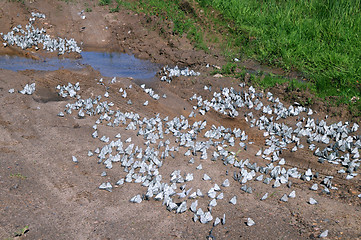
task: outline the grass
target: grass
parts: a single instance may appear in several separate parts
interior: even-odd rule
[[[8,2],[19,2],[17,3],[25,4],[24,0],[8,0]]]
[[[101,6],[105,6],[111,4],[112,1],[110,0],[99,0],[99,5]]]
[[[273,87],[277,85],[281,85],[287,83],[288,83],[287,91],[294,91],[298,89],[310,91],[312,93],[316,93],[315,85],[310,82],[297,80],[295,79],[290,79],[280,76],[271,73],[267,74],[261,71],[256,73],[252,73],[248,72],[250,81],[253,86],[263,89],[268,89]],[[221,70],[215,70],[211,72],[211,75],[214,75],[218,73],[226,76],[230,76],[235,77],[243,81],[247,73],[246,69],[239,69],[239,66],[235,63],[229,62],[222,66]],[[309,101],[308,104],[312,104]]]
[[[191,7],[188,5],[184,5],[182,1],[176,0],[150,0],[128,1],[116,0],[117,4],[116,10],[119,10],[119,7],[123,7],[134,11],[139,13],[143,13],[149,16],[157,16],[164,22],[173,22],[173,26],[172,30],[174,34],[182,36],[186,33],[187,38],[191,40],[194,44],[196,48],[201,49],[207,51],[208,49],[203,37],[204,34],[202,29],[197,23],[197,21]]]
[[[270,198],[271,198],[277,193],[279,192],[276,190],[270,194],[269,197]]]
[[[18,230],[18,231],[14,233],[15,237],[19,237],[22,236],[29,231],[29,226],[25,226],[24,228]]]
[[[359,39],[361,32],[361,0],[341,0],[337,1],[329,0],[309,0],[287,1],[271,0],[265,1],[243,0],[197,0],[205,8],[211,7],[217,9],[228,24],[233,46],[237,48],[239,53],[246,57],[256,59],[261,62],[288,70],[298,70],[306,73],[315,85],[318,95],[322,97],[329,96],[342,96],[346,102],[353,96],[360,96],[361,87],[359,81],[361,77],[361,45]]]
[[[230,62],[226,63],[228,64],[223,65],[221,70],[220,73],[223,74],[234,74],[237,67],[237,64]]]
[[[15,173],[17,174],[10,174],[10,177],[18,178],[22,179],[26,179],[27,177],[19,173]]]
[[[18,229],[15,233],[14,231],[13,237],[10,237],[4,239],[6,240],[10,240],[19,239],[23,236],[25,236],[25,235],[29,230],[29,226],[25,226],[24,228]]]
[[[85,2],[84,5],[85,9],[86,7],[85,12],[92,12],[92,8],[90,8],[89,3]]]
[[[74,3],[75,0],[60,0],[68,4],[70,3]]]

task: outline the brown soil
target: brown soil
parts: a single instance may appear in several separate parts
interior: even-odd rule
[[[54,88],[58,85],[80,82],[82,99],[104,93],[104,89],[94,81],[102,76],[98,72],[89,67],[78,71],[62,70],[47,72],[29,70],[18,72],[0,69],[0,238],[35,239],[205,239],[210,233],[217,239],[302,239],[315,238],[324,230],[329,229],[329,239],[361,239],[361,204],[357,195],[361,193],[361,182],[359,176],[347,181],[337,173],[338,167],[327,163],[320,164],[310,151],[301,150],[294,153],[284,151],[287,167],[295,166],[303,170],[311,169],[320,173],[320,178],[307,182],[295,180],[291,190],[284,186],[274,189],[267,185],[253,181],[247,184],[254,189],[252,194],[241,192],[239,183],[232,180],[233,167],[197,158],[194,165],[188,165],[183,150],[166,160],[161,170],[165,180],[174,169],[193,173],[195,180],[186,187],[200,188],[204,194],[216,183],[220,185],[227,177],[230,181],[231,187],[223,189],[225,199],[214,208],[213,215],[221,217],[225,212],[226,224],[212,228],[211,224],[193,223],[191,212],[176,214],[167,211],[161,203],[153,200],[135,204],[129,202],[130,197],[145,191],[139,184],[131,183],[114,189],[112,193],[97,189],[100,184],[107,181],[114,183],[125,174],[118,165],[108,170],[94,158],[88,158],[87,152],[101,146],[99,140],[91,138],[92,128],[96,117],[77,118],[75,113],[61,118],[56,115],[72,100],[59,98]],[[14,26],[20,24],[25,25],[32,11],[45,13],[47,17],[41,22],[49,28],[48,33],[54,36],[73,38],[83,43],[83,47],[130,52],[141,58],[150,59],[156,63],[189,66],[201,71],[201,77],[189,78],[183,77],[177,78],[170,84],[158,81],[146,84],[161,95],[167,94],[168,98],[155,101],[145,94],[135,80],[124,78],[109,87],[110,99],[118,110],[138,112],[141,117],[153,117],[155,113],[172,118],[181,115],[188,116],[194,103],[188,100],[194,93],[210,98],[211,92],[203,90],[204,85],[211,85],[214,90],[220,87],[237,87],[240,79],[212,77],[205,65],[221,65],[225,60],[220,56],[195,50],[186,38],[163,36],[150,25],[158,19],[149,20],[144,16],[123,10],[117,13],[109,13],[107,8],[92,5],[92,12],[86,14],[86,19],[82,20],[77,13],[84,9],[84,1],[69,2],[49,0],[20,3],[8,1],[0,1],[0,32],[7,32]],[[254,155],[264,144],[263,132],[250,127],[242,118],[230,119],[210,110],[204,117],[198,115],[196,120],[206,119],[208,128],[213,125],[244,129],[253,143],[246,151],[242,151],[237,155],[241,159],[249,158],[259,165],[266,164],[265,160]],[[332,191],[330,195],[310,191],[309,187],[327,175],[335,175],[334,184],[340,189]],[[134,143],[143,146],[143,140],[121,127],[111,129],[104,124],[98,128],[102,135],[113,136],[120,132],[125,137],[131,136]],[[32,96],[8,93],[9,88],[22,89],[24,85],[36,81],[36,91]],[[30,50],[26,51],[0,46],[0,54],[17,54],[37,57],[42,54]],[[126,90],[134,103],[128,106],[117,90],[121,87],[126,88],[131,84],[134,88]],[[283,194],[288,193],[295,189],[297,197],[285,203],[279,201]],[[312,106],[318,110],[317,116],[321,119],[327,114],[316,102]],[[29,232],[17,237],[13,233],[29,225]],[[249,216],[256,222],[256,226],[248,227],[244,224]],[[318,200],[318,205],[312,206],[306,203],[310,196]],[[209,183],[200,179],[204,173],[214,177]],[[227,202],[235,195],[239,198],[236,207]],[[205,210],[209,198],[199,199],[199,204]],[[274,89],[276,95],[283,96],[285,90],[280,87]],[[270,196],[265,202],[259,200],[267,191]],[[71,159],[72,155],[78,156],[79,164],[74,164]],[[204,170],[195,171],[200,162]],[[147,99],[150,103],[146,108],[142,105]],[[108,172],[106,178],[99,175],[104,171]],[[297,120],[291,118],[286,121],[291,124]],[[243,109],[240,116],[249,111]],[[328,118],[332,122],[340,118]],[[104,78],[107,85],[110,79]]]

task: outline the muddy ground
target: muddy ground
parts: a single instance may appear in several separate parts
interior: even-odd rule
[[[47,72],[29,70],[18,72],[0,69],[0,238],[35,239],[204,239],[210,234],[217,239],[314,239],[324,230],[329,229],[329,239],[361,239],[361,204],[357,195],[361,193],[360,176],[348,181],[337,172],[338,167],[327,163],[320,164],[307,148],[293,153],[285,150],[284,155],[288,167],[294,166],[305,172],[308,168],[320,173],[320,178],[308,182],[294,180],[291,190],[285,186],[276,189],[258,182],[248,183],[254,190],[252,195],[240,191],[240,184],[233,181],[232,174],[235,169],[218,162],[197,159],[192,166],[184,156],[184,149],[165,161],[160,171],[167,180],[171,172],[177,169],[194,174],[194,181],[189,183],[189,187],[200,188],[205,194],[216,182],[219,186],[227,177],[231,182],[231,187],[222,189],[226,197],[213,209],[214,217],[226,215],[226,224],[212,228],[212,224],[193,223],[191,212],[176,214],[167,211],[161,203],[153,200],[135,204],[128,202],[132,196],[144,193],[145,189],[138,184],[132,183],[117,187],[111,192],[97,189],[100,184],[107,181],[114,183],[126,174],[115,163],[113,169],[106,170],[103,164],[97,164],[97,158],[87,156],[88,151],[102,146],[100,141],[91,137],[96,116],[79,118],[74,113],[63,118],[57,116],[72,99],[59,97],[55,89],[58,84],[80,83],[82,98],[105,94],[105,89],[95,81],[103,76],[89,66],[79,71],[62,70]],[[155,79],[146,83],[147,87],[151,87],[160,95],[167,94],[167,98],[154,101],[139,86],[143,81],[126,78],[118,79],[118,83],[110,84],[110,78],[103,78],[115,108],[125,112],[136,112],[142,117],[152,118],[157,112],[163,117],[189,116],[195,102],[188,99],[195,93],[211,98],[211,92],[203,90],[204,84],[216,90],[220,87],[238,87],[239,80],[230,78],[215,78],[210,75],[211,69],[204,67],[207,63],[220,66],[225,61],[216,52],[209,54],[194,49],[186,38],[161,36],[149,23],[146,17],[124,10],[110,14],[107,8],[94,6],[83,21],[78,14],[84,7],[84,1],[69,2],[59,1],[25,1],[25,5],[18,2],[0,1],[0,32],[8,32],[10,28],[19,24],[25,25],[32,11],[44,13],[47,17],[42,22],[52,36],[75,38],[84,49],[111,50],[130,52],[141,58],[162,64],[189,66],[201,72],[200,77],[180,77],[168,84]],[[213,125],[244,129],[253,143],[247,150],[237,153],[240,159],[249,158],[260,165],[265,165],[267,161],[254,155],[265,144],[263,132],[251,127],[242,117],[232,119],[211,111],[204,116],[197,116],[196,120],[207,120],[207,128]],[[98,129],[101,134],[113,137],[118,133],[125,137],[132,137],[134,143],[142,146],[145,141],[123,127],[109,128],[104,124]],[[340,190],[333,190],[330,195],[308,190],[313,183],[318,183],[327,175],[335,176],[333,183]],[[1,47],[0,54],[15,54],[38,58],[42,53]],[[9,89],[21,90],[26,83],[37,83],[34,95],[10,94]],[[284,194],[296,190],[297,197],[286,203],[279,200]],[[128,99],[123,99],[118,91],[120,87],[128,90]],[[205,172],[213,177],[209,183],[200,179]],[[318,200],[319,204],[312,206],[307,203],[310,196]],[[239,202],[234,206],[227,202],[235,194]],[[257,223],[249,227],[244,223],[249,216]],[[30,227],[25,234],[13,234],[26,226]],[[205,210],[208,198],[198,200]],[[271,195],[266,201],[258,200],[267,192]],[[78,156],[79,164],[74,164],[71,160],[73,155]],[[318,111],[317,117],[324,118],[327,113]],[[195,169],[201,162],[204,168],[199,171]],[[288,119],[288,124],[294,124],[297,119]],[[340,119],[328,118],[327,122],[334,122]],[[276,95],[282,98],[283,92],[277,91]],[[106,177],[100,176],[103,171],[108,172]],[[142,106],[147,99],[150,105]],[[240,116],[249,111],[241,110]],[[129,98],[133,105],[126,104]]]

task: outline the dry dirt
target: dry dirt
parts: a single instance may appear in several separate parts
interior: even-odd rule
[[[161,203],[153,200],[135,204],[128,202],[132,196],[144,193],[145,189],[138,184],[132,183],[115,188],[112,193],[97,189],[100,184],[107,181],[114,183],[125,174],[118,165],[107,171],[107,177],[99,176],[105,169],[104,165],[97,163],[97,159],[88,157],[87,152],[101,146],[100,140],[91,138],[96,117],[77,118],[75,113],[61,118],[56,115],[72,100],[59,98],[55,90],[56,85],[79,82],[83,99],[105,93],[103,88],[94,81],[102,76],[98,72],[88,67],[78,71],[62,70],[47,72],[29,70],[18,72],[0,69],[0,239],[12,238],[23,239],[204,239],[211,233],[217,239],[302,239],[315,238],[324,230],[329,229],[329,239],[361,239],[361,204],[357,195],[361,193],[360,176],[348,181],[337,173],[337,166],[318,163],[316,157],[306,150],[296,152],[284,151],[287,167],[295,166],[304,171],[309,168],[320,173],[320,178],[307,182],[295,180],[291,190],[284,186],[276,189],[258,182],[248,183],[254,190],[253,194],[247,194],[240,190],[240,184],[233,181],[232,174],[235,168],[197,157],[195,165],[189,165],[183,150],[164,161],[161,172],[166,180],[174,169],[180,169],[184,172],[193,172],[195,180],[188,187],[201,188],[204,194],[214,183],[221,184],[227,177],[231,182],[231,187],[224,189],[225,199],[214,208],[214,216],[226,215],[226,224],[212,228],[211,224],[193,223],[191,212],[176,214],[167,211]],[[167,94],[168,98],[155,101],[143,92],[138,84],[142,82],[124,78],[111,86],[108,78],[104,78],[110,95],[109,100],[115,103],[115,108],[125,112],[137,112],[142,117],[152,118],[157,112],[163,117],[189,116],[194,102],[187,100],[194,94],[211,97],[211,92],[203,90],[204,85],[211,85],[214,90],[220,87],[237,87],[239,80],[228,78],[213,78],[205,64],[222,65],[222,57],[195,50],[186,38],[165,38],[147,26],[145,17],[123,10],[117,13],[109,13],[106,8],[95,6],[83,21],[77,13],[84,9],[84,0],[67,3],[63,1],[25,1],[25,5],[3,0],[0,4],[0,32],[8,32],[10,28],[19,24],[25,25],[32,11],[44,13],[48,17],[43,21],[50,35],[77,39],[85,49],[114,50],[134,53],[136,56],[162,64],[178,64],[191,67],[202,72],[200,77],[179,77],[169,84],[156,80],[146,84],[161,95]],[[260,166],[267,162],[254,154],[264,145],[263,132],[250,127],[242,118],[231,119],[210,111],[205,117],[197,116],[196,120],[206,119],[208,128],[212,125],[244,129],[254,144],[237,154],[240,159],[249,158]],[[309,187],[327,175],[335,175],[334,184],[340,189],[332,191],[330,195],[310,191]],[[134,143],[142,146],[144,142],[131,131],[125,131],[124,127],[110,128],[103,125],[98,129],[101,134],[114,137],[119,132],[125,137],[131,136]],[[36,82],[37,89],[33,95],[11,94],[7,91],[11,88],[19,90],[30,82]],[[0,47],[0,54],[12,54],[38,57],[40,53]],[[133,104],[128,106],[117,90],[121,87],[126,88]],[[297,197],[286,203],[279,201],[283,194],[288,193],[295,189]],[[21,236],[16,237],[13,233],[29,225],[29,230]],[[319,204],[311,207],[307,202],[310,196],[317,199]],[[228,204],[229,199],[236,194],[238,198],[237,206]],[[257,224],[247,228],[245,221],[250,216]],[[210,182],[200,180],[204,173],[214,176]],[[206,210],[207,198],[199,200],[201,207]],[[271,195],[265,202],[258,199],[267,192]],[[74,164],[71,160],[73,155],[78,156],[79,164]],[[195,171],[200,162],[204,170]],[[142,106],[145,100],[149,101],[148,107]],[[323,118],[326,113],[319,112],[318,117]],[[289,124],[295,123],[295,119],[288,119]],[[128,90],[130,83],[134,87]],[[330,122],[338,120],[328,118]]]

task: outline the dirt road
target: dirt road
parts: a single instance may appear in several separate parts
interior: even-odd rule
[[[306,148],[292,153],[289,148],[283,152],[287,168],[295,167],[304,172],[309,168],[319,173],[319,178],[308,181],[294,179],[290,189],[285,184],[278,188],[252,180],[246,184],[254,189],[252,194],[240,190],[241,184],[233,180],[233,172],[240,170],[219,161],[211,161],[211,152],[207,159],[201,159],[200,154],[194,157],[195,164],[189,164],[190,157],[184,156],[186,149],[181,148],[163,161],[163,165],[159,170],[165,182],[169,182],[171,172],[179,169],[182,173],[193,173],[194,180],[187,183],[186,189],[199,189],[205,194],[215,184],[221,185],[225,179],[229,179],[231,187],[223,188],[224,197],[212,211],[212,216],[221,218],[226,214],[226,224],[212,227],[213,221],[207,224],[192,221],[193,214],[190,210],[178,215],[168,211],[161,201],[150,200],[135,204],[128,201],[137,194],[145,194],[146,188],[134,182],[116,186],[116,182],[127,174],[120,165],[114,163],[112,169],[106,169],[104,164],[97,164],[98,160],[95,156],[88,157],[88,152],[106,145],[98,139],[104,135],[115,141],[119,132],[123,141],[130,137],[135,145],[145,149],[144,139],[134,131],[126,130],[126,125],[111,127],[104,121],[98,124],[99,138],[92,138],[93,126],[100,116],[87,116],[81,119],[75,111],[62,117],[56,115],[70,103],[74,103],[74,99],[59,97],[55,86],[79,83],[81,99],[92,98],[100,95],[109,102],[114,102],[113,111],[138,113],[141,118],[154,118],[158,113],[161,119],[168,116],[169,120],[182,115],[188,117],[197,103],[188,99],[195,94],[212,99],[212,91],[204,90],[204,86],[212,86],[213,92],[225,87],[233,87],[238,91],[244,91],[239,86],[240,80],[229,78],[214,78],[205,64],[222,65],[222,56],[216,56],[195,50],[185,38],[164,38],[145,24],[145,17],[124,10],[117,13],[108,13],[107,9],[97,6],[82,20],[78,14],[84,7],[84,2],[68,3],[61,1],[36,1],[32,3],[25,1],[25,5],[15,2],[1,1],[0,32],[8,32],[13,26],[26,23],[32,11],[44,13],[48,17],[41,22],[49,29],[48,33],[55,36],[73,38],[85,48],[110,49],[135,53],[139,57],[163,64],[190,66],[202,74],[197,77],[177,77],[169,84],[156,80],[146,83],[146,88],[151,88],[160,96],[168,96],[154,101],[141,87],[142,81],[119,77],[117,83],[111,83],[111,78],[104,78],[103,85],[99,84],[100,73],[88,67],[78,71],[62,70],[47,72],[29,70],[20,72],[0,69],[0,238],[35,239],[205,239],[208,235],[218,239],[301,239],[316,238],[322,231],[329,230],[328,239],[361,239],[361,211],[360,202],[361,184],[359,175],[349,181],[337,172],[341,167],[327,163],[318,163],[317,158]],[[247,133],[249,145],[246,151],[236,146],[229,150],[236,152],[238,159],[248,159],[260,166],[265,166],[270,162],[255,155],[260,148],[265,147],[264,132],[250,126],[243,116],[249,113],[249,109],[241,109],[238,118],[230,118],[211,110],[205,115],[198,114],[189,123],[207,120],[207,130],[214,125],[232,129],[239,128]],[[333,183],[338,189],[326,195],[320,188],[317,192],[308,190],[315,183],[319,183],[327,175],[334,176]],[[36,92],[32,95],[9,93],[9,89],[21,90],[28,83],[36,82]],[[0,54],[15,54],[33,56],[32,50],[23,51],[1,47]],[[283,203],[279,198],[296,190],[296,198]],[[199,206],[206,210],[210,199],[206,196],[198,199]],[[113,184],[112,192],[97,189],[105,181]],[[169,133],[166,137],[176,147],[176,137]],[[288,125],[296,124],[296,117],[285,120]],[[255,226],[246,226],[247,218],[253,218]],[[24,234],[13,234],[26,226],[29,230]],[[228,202],[233,196],[237,196],[237,204],[233,205]],[[127,99],[121,96],[120,87],[128,92]],[[317,205],[308,204],[310,196],[318,201]],[[319,112],[314,116],[324,120],[325,113]],[[204,174],[211,176],[212,180],[203,181]],[[266,193],[270,194],[266,201],[259,200]],[[77,156],[78,164],[72,161],[72,156]],[[333,123],[337,120],[328,118],[327,122]],[[107,90],[109,98],[103,97]],[[202,163],[202,170],[196,169]],[[127,104],[130,98],[133,104]],[[181,192],[179,183],[177,192]],[[107,176],[100,176],[105,171]],[[192,200],[188,200],[189,207]],[[149,104],[144,106],[146,100]]]

